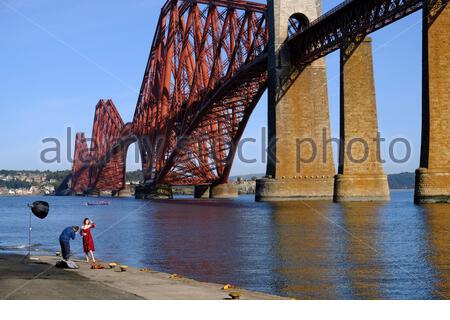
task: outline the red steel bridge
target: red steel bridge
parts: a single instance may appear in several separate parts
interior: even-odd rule
[[[189,185],[206,185],[226,183],[228,179],[237,147],[251,114],[268,85],[269,18],[267,5],[240,0],[167,0],[161,11],[137,102],[133,121],[125,124],[111,100],[100,100],[96,107],[92,139],[89,147],[84,133],[77,134],[72,177],[72,193],[83,193],[122,190],[125,186],[126,156],[129,145],[138,141],[146,184]],[[357,42],[369,34],[422,8],[426,0],[348,0],[316,20],[302,26],[293,18],[286,44],[290,48],[293,76],[305,66],[350,42]]]

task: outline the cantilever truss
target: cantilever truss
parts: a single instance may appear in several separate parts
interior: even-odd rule
[[[123,142],[123,137],[129,135],[128,125],[125,125],[114,104],[111,100],[100,100],[96,107],[92,137],[89,148],[84,133],[78,133],[76,137],[74,162],[72,172],[72,191],[76,193],[83,193],[89,191],[99,191],[108,190],[117,191],[124,188],[125,178],[125,162],[126,152]]]
[[[267,73],[265,66],[258,58],[265,53],[268,42],[268,34],[265,5],[241,1],[179,1],[174,0],[166,3],[162,10],[144,77],[134,118],[134,133],[139,139],[143,161],[146,181],[179,185],[208,184],[227,181],[237,145],[250,115],[266,87]]]
[[[128,145],[135,140],[139,142],[146,182],[176,185],[195,185],[219,183],[227,181],[238,144],[251,113],[267,86],[267,52],[269,40],[266,5],[238,0],[168,0],[162,9],[140,91],[133,122],[125,125],[111,101],[102,100],[97,106],[91,150],[87,150],[87,143],[84,134],[77,135],[72,178],[72,190],[76,192],[120,190],[125,186],[125,158]],[[349,48],[369,34],[420,9],[430,2],[445,7],[450,0],[348,0],[291,36],[286,42],[291,52],[292,72],[286,79],[285,89],[304,66],[343,46]]]
[[[114,191],[124,188],[126,148],[135,139],[139,142],[146,182],[179,185],[210,184],[227,181],[236,149],[250,115],[267,86],[266,53],[268,38],[266,15],[266,5],[244,1],[222,1],[170,0],[162,8],[132,123],[124,125],[111,101],[101,101],[97,106],[91,150],[86,152],[87,144],[83,134],[77,135],[72,190],[76,192]],[[86,156],[90,159],[82,161]]]
[[[77,133],[76,137],[75,146],[74,157],[73,161],[71,187],[72,192],[77,193],[82,193],[89,189],[90,181],[89,171],[90,165],[90,150],[89,152],[87,141],[84,133]]]

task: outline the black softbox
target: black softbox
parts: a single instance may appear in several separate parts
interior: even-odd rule
[[[30,206],[32,211],[34,215],[40,219],[45,219],[47,216],[49,212],[49,205],[47,202],[43,201],[36,201]]]

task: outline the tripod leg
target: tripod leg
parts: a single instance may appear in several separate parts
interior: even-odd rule
[[[28,245],[29,243],[28,250],[28,257],[31,258],[31,239],[32,225],[31,226],[32,221],[31,218],[32,220],[31,212],[29,215],[29,241]]]

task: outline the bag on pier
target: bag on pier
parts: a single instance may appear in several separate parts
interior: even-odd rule
[[[56,265],[57,268],[68,269],[79,269],[79,266],[74,262],[69,260],[65,261],[63,260],[61,260],[57,262]]]

